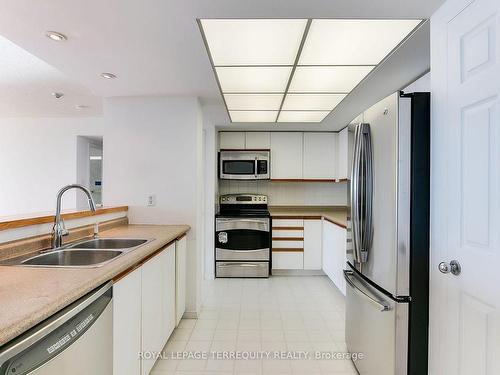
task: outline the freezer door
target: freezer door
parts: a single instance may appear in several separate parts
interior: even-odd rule
[[[395,93],[384,99],[370,108],[365,112],[364,119],[369,125],[371,144],[372,168],[370,189],[356,190],[359,177],[354,174],[364,167],[356,156],[356,144],[354,148],[353,173],[350,187],[350,225],[352,229],[352,244],[348,244],[348,260],[367,278],[394,296],[409,296],[409,242],[410,220],[410,168],[411,134],[411,98],[399,98],[399,94]],[[364,221],[356,214],[356,210],[362,212],[368,202],[372,202],[368,216]],[[372,200],[362,195],[366,193],[372,193]],[[368,248],[363,239],[368,240]],[[365,234],[371,229],[371,234]]]
[[[365,282],[354,271],[344,270],[347,288],[346,299],[346,338],[347,348],[350,353],[356,353],[360,359],[353,361],[360,375],[407,375],[408,343],[408,303],[398,303],[382,294]]]

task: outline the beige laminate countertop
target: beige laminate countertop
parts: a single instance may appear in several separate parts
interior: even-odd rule
[[[46,268],[14,266],[0,266],[0,345],[4,344],[42,321],[104,283],[130,268],[165,245],[179,238],[191,228],[186,225],[125,225],[101,232],[100,237],[131,238],[155,239],[154,240],[100,267],[94,268]]]
[[[269,212],[273,218],[286,218],[290,219],[299,218],[323,218],[346,229],[347,223],[347,210],[345,207],[331,206],[269,206]]]

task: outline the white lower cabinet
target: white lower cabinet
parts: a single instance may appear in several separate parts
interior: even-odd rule
[[[113,285],[113,371],[114,375],[137,375],[141,373],[141,362],[138,357],[138,353],[142,350],[141,345],[141,333],[142,329],[141,324],[142,304],[141,300],[142,290],[142,270],[139,268],[128,274]]]
[[[303,233],[304,239],[304,246],[303,265],[305,270],[322,270],[322,220],[304,220],[304,229]]]
[[[303,252],[272,252],[272,269],[280,270],[285,269],[295,270],[298,269],[303,269]]]
[[[113,284],[113,375],[148,375],[155,364],[155,359],[140,358],[138,353],[153,354],[161,351],[172,333],[177,323],[176,316],[177,280],[176,263],[176,244],[172,243],[139,267]],[[185,295],[178,297],[185,301]]]
[[[177,241],[176,242],[175,256],[176,258],[176,289],[175,293],[176,309],[176,327],[179,323],[186,309],[186,267],[187,253],[186,255],[187,247],[187,240],[185,236]]]
[[[346,258],[346,229],[325,220],[323,222],[323,250],[322,255],[323,270],[326,274],[343,294],[345,295],[346,291],[346,287],[343,272],[345,268]]]

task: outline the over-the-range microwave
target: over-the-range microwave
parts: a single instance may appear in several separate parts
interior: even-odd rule
[[[270,179],[270,150],[221,150],[219,154],[219,179],[256,180]]]

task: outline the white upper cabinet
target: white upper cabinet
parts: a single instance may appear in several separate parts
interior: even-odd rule
[[[339,132],[338,137],[338,173],[337,175],[339,179],[349,179],[350,169],[348,158],[349,152],[349,134],[348,127],[346,127],[341,131]]]
[[[303,133],[299,132],[271,132],[271,179],[303,179]]]
[[[337,153],[338,133],[304,133],[303,158],[303,179],[322,179],[329,180],[337,178],[336,168],[337,164]]]
[[[270,149],[271,147],[270,132],[246,132],[245,137],[246,135],[246,149]]]
[[[219,132],[219,149],[245,149],[245,132]]]

